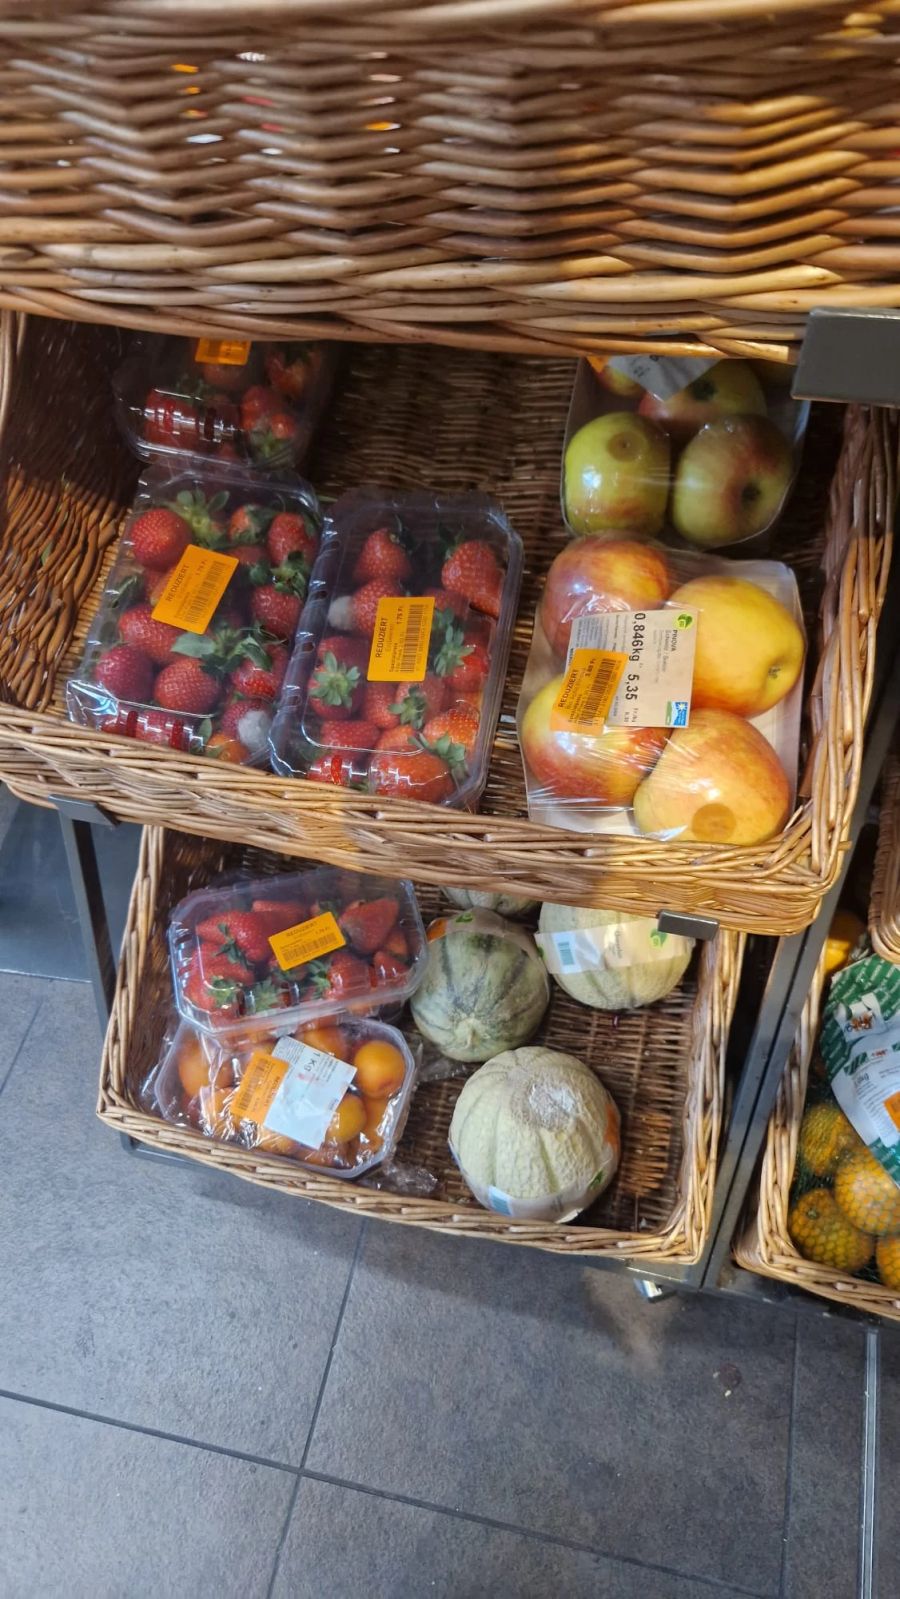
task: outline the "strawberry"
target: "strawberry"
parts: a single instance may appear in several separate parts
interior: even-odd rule
[[[446,686],[443,679],[434,673],[428,673],[421,682],[403,683],[398,686],[393,710],[397,712],[401,725],[409,725],[419,728],[429,719],[437,714],[444,705]]]
[[[368,682],[365,686],[362,708],[362,715],[377,727],[383,729],[395,728],[399,721],[399,711],[396,705],[396,685],[389,683]]]
[[[333,997],[367,991],[373,984],[368,964],[348,951],[339,950],[326,963],[317,961],[310,963],[310,974],[314,988],[318,989],[322,997]]]
[[[252,901],[252,911],[260,920],[264,926],[267,939],[307,919],[308,915],[307,907],[301,902],[295,900],[272,898],[259,898]],[[270,947],[267,951],[267,958],[271,959],[272,953]]]
[[[321,365],[322,353],[317,347],[294,343],[286,349],[277,346],[269,347],[265,357],[266,376],[272,388],[289,400],[296,402],[305,396]]]
[[[212,947],[201,944],[194,955],[183,983],[183,996],[196,1009],[215,1012],[223,1019],[237,1016],[240,1011],[240,1001],[254,977],[252,968],[243,961],[220,955]]]
[[[504,577],[504,573],[490,544],[483,540],[467,540],[457,545],[450,553],[442,568],[441,580],[445,588],[461,595],[477,609],[494,618],[499,618]]]
[[[271,582],[253,590],[250,601],[250,609],[253,620],[275,638],[285,641],[292,639],[298,623],[302,607],[302,599],[295,594],[283,590]]]
[[[400,926],[396,925],[383,942],[383,949],[394,956],[404,960],[409,960],[409,946],[406,936]]]
[[[371,793],[437,803],[451,797],[454,792],[454,784],[448,764],[433,752],[419,749],[407,751],[378,750],[373,756],[369,768],[368,785]]]
[[[263,418],[278,405],[278,397],[272,390],[262,385],[253,385],[245,391],[240,402],[240,417],[241,427],[248,432],[258,426]]]
[[[379,728],[374,724],[364,720],[328,720],[322,722],[316,740],[324,749],[357,750],[373,750],[376,746],[379,736]]]
[[[376,749],[383,750],[418,749],[422,746],[417,737],[417,730],[409,726],[397,725],[382,732],[376,744]]]
[[[149,569],[145,572],[145,591],[147,601],[152,610],[157,605],[175,568],[171,567],[160,571]]]
[[[263,642],[262,637],[251,635],[244,641],[243,648],[245,657],[231,675],[231,687],[239,694],[248,698],[274,700],[278,695],[288,664],[288,651],[282,644]]]
[[[273,513],[269,508],[258,504],[246,503],[237,508],[232,514],[228,522],[227,535],[230,544],[256,544],[264,534],[272,518]]]
[[[203,443],[203,434],[201,410],[192,397],[179,395],[154,387],[147,393],[143,408],[144,436],[148,443],[163,447],[176,448],[180,446],[197,447]]]
[[[369,648],[363,641],[330,635],[322,639],[318,647],[318,662],[310,681],[308,701],[309,709],[316,715],[329,720],[348,719],[360,709],[364,690],[364,675],[368,662]]]
[[[209,362],[200,364],[200,371],[204,382],[211,388],[230,393],[236,392],[242,388],[245,380],[245,374],[242,366],[238,364],[227,364]]]
[[[424,726],[423,736],[431,745],[446,737],[453,743],[461,746],[466,751],[470,751],[476,742],[480,725],[479,713],[471,706],[464,704],[458,704],[430,719]]]
[[[272,718],[270,701],[263,699],[247,699],[237,695],[227,701],[223,709],[218,730],[228,738],[240,741],[252,755],[261,754],[267,747]]]
[[[372,961],[372,969],[379,984],[387,985],[401,981],[408,976],[408,967],[392,953],[385,949],[380,949],[373,954]]]
[[[157,665],[166,665],[171,660],[173,647],[180,637],[179,629],[153,619],[150,604],[139,604],[124,611],[119,620],[119,632],[125,644],[141,652]]]
[[[119,699],[141,702],[150,698],[153,681],[153,667],[146,655],[127,645],[115,645],[101,657],[94,668],[93,680]]]
[[[376,579],[367,583],[353,593],[337,597],[331,603],[328,615],[329,625],[350,632],[371,636],[374,630],[378,606],[381,598],[398,597],[403,593],[400,586],[392,580]]]
[[[346,906],[339,918],[339,924],[349,943],[360,953],[370,955],[382,945],[396,923],[400,911],[396,898],[382,897],[371,900],[356,900]]]
[[[227,503],[227,494],[223,490],[208,499],[200,490],[185,489],[178,492],[175,499],[169,506],[169,510],[180,516],[188,525],[192,539],[204,547],[216,549],[224,547],[228,541],[224,520],[221,514]]]
[[[191,530],[185,518],[175,510],[165,507],[154,507],[140,514],[131,524],[130,535],[134,558],[141,566],[157,571],[169,570],[179,561],[191,539]]]
[[[233,910],[215,914],[198,923],[195,928],[195,934],[201,941],[216,947],[218,954],[226,954],[233,960],[256,965],[267,962],[271,955],[266,920],[252,911]]]
[[[278,512],[270,523],[266,537],[269,556],[275,566],[281,565],[292,555],[301,555],[310,567],[315,559],[319,544],[318,534],[302,514],[288,512]]]
[[[338,751],[328,753],[317,758],[307,769],[306,776],[308,780],[336,786],[349,787],[361,785],[364,772],[358,765],[359,757]]]
[[[230,764],[245,764],[253,759],[253,754],[248,748],[238,740],[219,731],[212,734],[207,741],[204,752],[208,757]]]
[[[379,579],[403,584],[412,574],[412,565],[406,548],[399,534],[393,533],[384,527],[370,533],[363,544],[352,573],[352,581],[357,587]]]
[[[153,696],[158,705],[166,709],[184,713],[205,714],[213,709],[220,697],[221,685],[217,677],[204,669],[199,660],[186,655],[164,667],[157,675],[153,689]]]
[[[182,752],[198,754],[205,753],[201,735],[177,717],[158,710],[151,709],[136,711],[133,736],[140,741],[155,744]]]
[[[425,588],[423,592],[425,596],[434,598],[435,604],[435,615],[438,616],[442,613],[447,613],[450,617],[463,618],[468,610],[468,604],[462,595],[436,587]]]
[[[454,625],[447,628],[435,658],[434,669],[437,674],[446,678],[451,689],[472,690],[480,688],[490,669],[490,654],[487,646],[475,633]]]
[[[300,437],[300,425],[298,419],[287,409],[270,409],[249,432],[250,444],[255,459],[271,466],[286,465],[292,461]]]
[[[242,567],[251,568],[261,566],[267,569],[268,553],[266,546],[256,543],[243,544],[239,543],[229,548],[227,553],[237,559]]]

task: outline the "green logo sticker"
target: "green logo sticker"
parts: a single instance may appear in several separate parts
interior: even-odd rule
[[[669,935],[664,931],[657,928],[652,931],[649,935],[650,942],[656,947],[662,947],[665,943]]]
[[[694,618],[690,615],[686,613],[680,613],[676,620],[676,624],[679,628],[684,629],[690,628],[694,622]]]

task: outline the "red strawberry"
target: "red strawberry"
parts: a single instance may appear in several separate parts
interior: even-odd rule
[[[292,343],[287,350],[277,346],[268,348],[265,359],[265,368],[268,381],[277,392],[294,402],[304,398],[321,366],[322,352],[318,347]]]
[[[319,542],[318,535],[303,515],[289,512],[278,512],[272,520],[266,536],[269,555],[273,565],[282,565],[291,555],[300,554],[311,568],[318,550]]]
[[[259,898],[252,901],[252,912],[258,916],[265,928],[267,938],[284,931],[308,918],[307,906],[296,900],[272,898]],[[271,957],[272,953],[270,947],[267,951],[267,957]]]
[[[268,566],[268,552],[266,546],[259,544],[236,544],[230,548],[227,553],[237,559],[242,567]]]
[[[208,498],[201,490],[184,489],[178,492],[168,509],[180,516],[188,525],[192,539],[207,548],[221,548],[227,545],[228,538],[222,513],[226,507],[228,495],[223,490]]]
[[[378,728],[387,729],[395,727],[399,721],[399,712],[396,708],[396,685],[389,683],[368,682],[365,687],[362,708],[362,715]]]
[[[201,941],[215,947],[218,953],[228,955],[231,959],[257,965],[268,961],[271,955],[266,919],[251,911],[232,910],[212,915],[196,925],[195,934]]]
[[[477,609],[494,618],[499,618],[504,576],[503,571],[490,544],[483,540],[469,540],[461,543],[450,553],[442,568],[441,579],[445,588],[462,595]]]
[[[378,579],[402,584],[412,575],[412,564],[406,549],[399,535],[383,527],[370,533],[363,544],[352,573],[352,582],[359,586]]]
[[[451,689],[467,691],[479,689],[488,674],[490,666],[490,654],[487,646],[475,630],[463,629],[455,625],[446,629],[444,637],[436,656],[434,666],[436,673],[446,678]]]
[[[328,615],[329,625],[347,631],[371,636],[374,630],[378,606],[381,598],[398,597],[403,593],[400,587],[394,580],[376,579],[367,583],[353,593],[337,597],[332,601]]]
[[[200,371],[204,381],[210,388],[232,393],[242,388],[245,380],[245,374],[242,364],[228,364],[208,362],[200,364]]]
[[[265,644],[251,637],[244,643],[245,657],[231,675],[231,687],[240,694],[248,698],[274,700],[278,695],[288,664],[288,650],[280,643]]]
[[[405,960],[409,960],[409,946],[406,936],[398,924],[391,931],[383,943],[383,949],[396,957]]]
[[[119,621],[119,631],[124,643],[148,656],[156,665],[165,665],[171,660],[173,647],[181,635],[179,629],[153,619],[150,604],[140,604],[123,611]]]
[[[240,415],[241,427],[248,432],[255,428],[265,416],[279,404],[277,395],[270,389],[261,385],[253,385],[245,391],[240,402]]]
[[[271,466],[288,464],[292,461],[300,436],[300,422],[290,411],[283,409],[270,409],[250,431],[250,445],[255,459]]]
[[[383,897],[371,900],[358,900],[347,904],[339,918],[340,926],[350,944],[361,953],[369,955],[381,946],[396,923],[399,912],[399,905],[396,899],[389,897]]]
[[[252,619],[274,637],[286,641],[292,639],[298,623],[302,607],[302,599],[296,595],[282,590],[274,584],[266,584],[253,590],[250,601]]]
[[[368,785],[370,792],[382,795],[393,795],[401,798],[438,803],[452,796],[455,787],[448,764],[430,751],[418,750],[405,751],[379,750],[373,755],[369,769]]]
[[[161,597],[175,568],[174,567],[156,572],[149,568],[145,574],[145,591],[147,601],[151,608],[155,608]]]
[[[149,709],[137,711],[133,736],[140,741],[155,744],[182,752],[198,754],[204,752],[202,738],[190,727],[177,717],[158,710]]]
[[[472,707],[464,704],[458,704],[430,719],[423,728],[423,737],[432,744],[445,737],[468,752],[473,748],[478,736],[480,721],[479,713]]]
[[[186,519],[174,510],[164,507],[154,507],[140,514],[132,523],[129,531],[135,560],[143,567],[161,571],[171,568],[180,560],[191,539],[191,531]]]
[[[398,712],[400,724],[420,728],[430,718],[436,715],[444,705],[446,686],[442,677],[429,672],[421,682],[403,683],[397,687],[394,709]]]
[[[364,690],[364,676],[368,662],[369,648],[362,640],[329,635],[320,642],[318,649],[318,663],[310,681],[308,703],[309,709],[315,714],[327,720],[348,719],[360,709]]]
[[[251,754],[259,754],[267,748],[272,716],[271,701],[260,699],[248,699],[237,696],[227,702],[222,712],[219,730],[229,738],[239,740]]]
[[[359,766],[359,756],[344,752],[334,751],[319,757],[310,765],[305,774],[308,780],[336,786],[350,787],[362,781],[365,768]]]
[[[379,984],[390,984],[401,981],[408,976],[408,967],[392,953],[386,949],[380,949],[373,954],[372,967]]]
[[[326,749],[355,750],[374,750],[379,736],[379,728],[374,724],[364,720],[330,720],[322,722],[315,741]]]
[[[448,591],[442,588],[430,587],[423,590],[425,597],[433,597],[435,601],[435,614],[446,613],[461,619],[468,611],[468,604],[462,595]]]
[[[205,714],[211,711],[218,701],[221,690],[220,680],[204,669],[199,660],[184,655],[161,670],[155,681],[152,695],[157,703],[166,709],[184,713]]]
[[[397,725],[382,732],[377,742],[376,749],[383,750],[420,749],[421,743],[417,736],[417,730],[409,726]]]
[[[370,970],[366,962],[346,951],[338,951],[331,957],[328,967],[325,995],[329,997],[363,992],[373,986],[370,980]]]
[[[269,508],[258,504],[246,503],[237,508],[232,514],[228,523],[227,536],[231,544],[256,544],[264,534],[272,518],[273,513]]]
[[[223,1019],[239,1015],[239,1002],[246,989],[253,983],[253,969],[243,961],[219,955],[213,947],[201,945],[194,955],[183,983],[183,996],[190,1004],[199,1010],[216,1013]]]
[[[94,670],[94,681],[119,699],[141,702],[150,698],[153,681],[153,667],[147,656],[125,644],[114,646],[99,659]]]
[[[203,436],[201,410],[192,397],[179,395],[154,387],[146,395],[143,410],[144,436],[148,443],[171,448],[180,446],[196,447],[202,444]]]

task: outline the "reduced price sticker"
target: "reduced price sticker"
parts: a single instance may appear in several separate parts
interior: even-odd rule
[[[205,633],[238,565],[238,558],[195,545],[188,545],[168,580],[159,599],[152,612],[153,619],[196,634]]]
[[[421,682],[426,676],[435,602],[433,595],[417,597],[382,598],[378,604],[367,675],[370,682]]]
[[[196,343],[195,360],[199,363],[208,364],[241,366],[247,363],[251,346],[250,341],[201,339]]]
[[[269,937],[269,943],[281,969],[287,971],[345,946],[346,940],[332,912],[327,911]]]
[[[586,732],[601,728],[605,722],[628,659],[625,653],[593,648],[576,648],[571,651],[564,679],[551,711],[551,726],[554,731]]]

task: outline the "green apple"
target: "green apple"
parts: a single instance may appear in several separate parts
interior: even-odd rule
[[[661,531],[669,490],[670,446],[664,433],[651,422],[632,412],[623,411],[604,414],[585,424],[570,441],[565,453],[564,476],[565,517],[572,530],[580,534],[598,534],[613,530],[651,535]]]
[[[766,415],[767,407],[760,382],[748,363],[738,360],[722,360],[681,390],[663,400],[648,392],[644,394],[639,406],[640,414],[662,426],[675,442],[684,443],[705,424],[730,415]]]
[[[765,417],[732,417],[705,425],[685,447],[676,469],[671,508],[672,521],[680,534],[691,543],[702,548],[715,548],[748,538],[768,527],[776,518],[790,485],[793,468],[792,449],[775,425]]]

